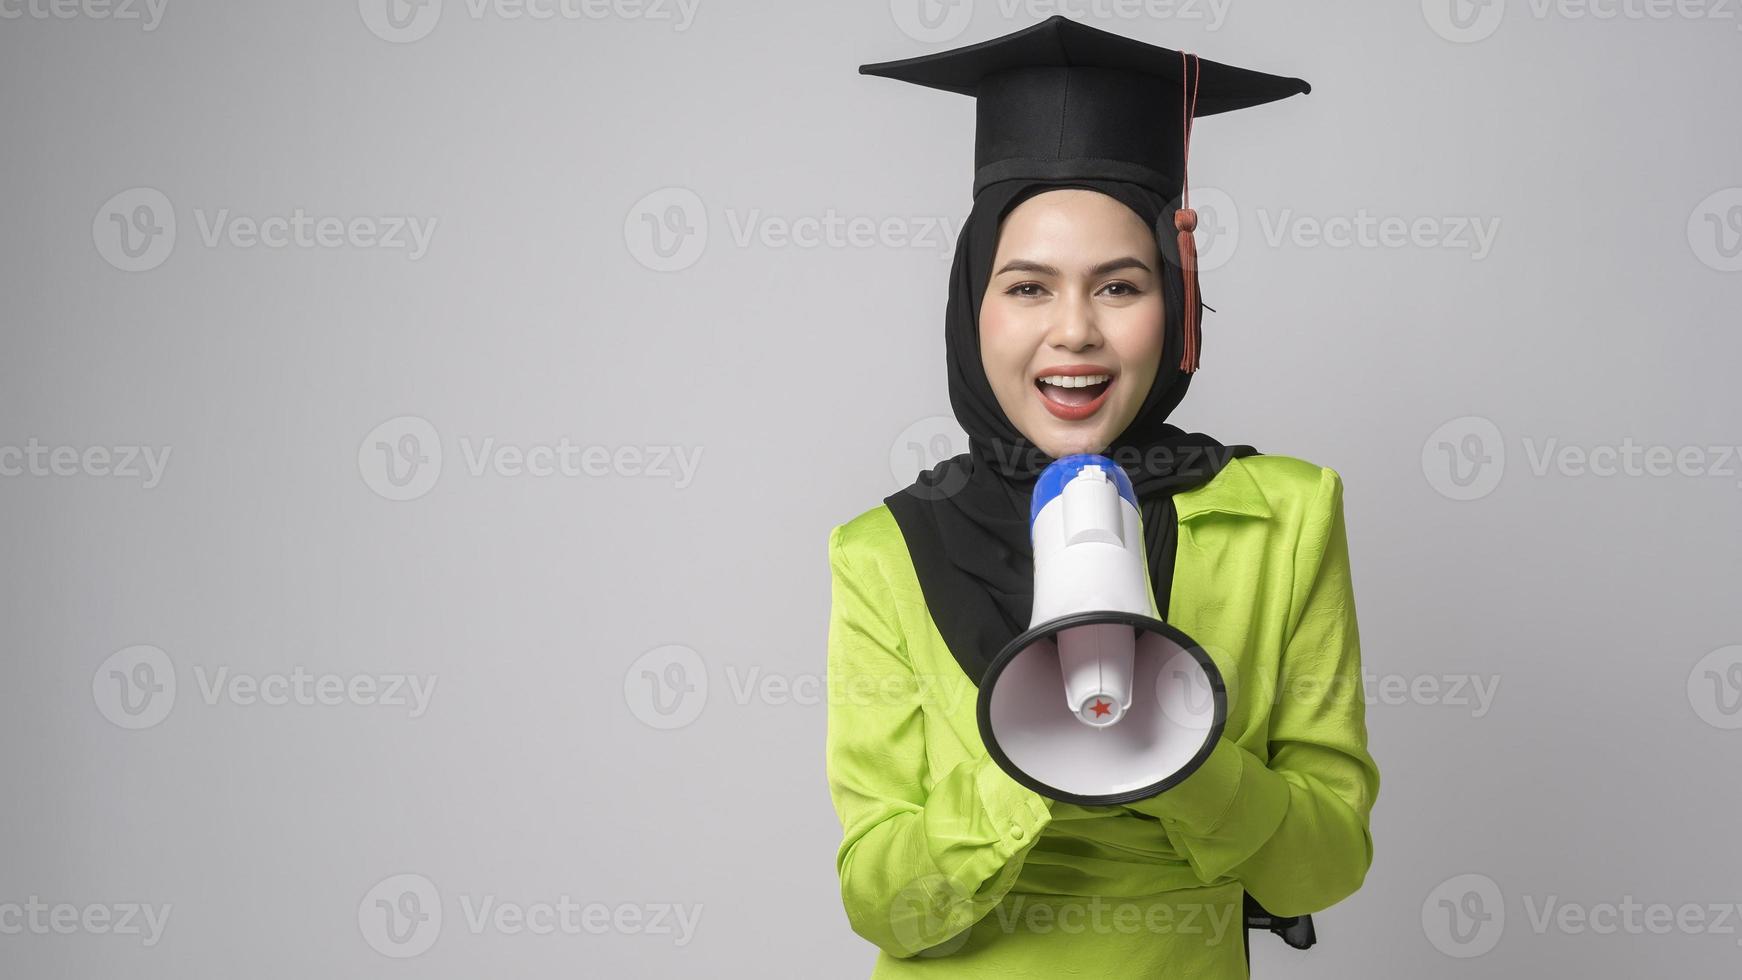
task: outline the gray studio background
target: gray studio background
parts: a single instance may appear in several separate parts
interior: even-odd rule
[[[6,0],[0,4],[0,473],[4,662],[0,685],[0,973],[10,977],[864,977],[876,951],[847,928],[833,862],[840,836],[823,772],[829,532],[962,443],[945,398],[940,330],[953,232],[970,205],[972,100],[857,75],[856,66],[994,37],[1058,12],[1141,39],[1311,81],[1312,95],[1200,123],[1192,150],[1209,300],[1204,367],[1176,422],[1342,473],[1381,794],[1371,818],[1377,857],[1361,891],[1317,918],[1321,944],[1305,954],[1255,935],[1253,973],[1268,977],[1733,977],[1742,958],[1742,781],[1742,551],[1738,302],[1742,297],[1742,134],[1735,119],[1742,16],[1733,3],[1317,3],[669,3],[520,6],[508,0],[282,3]]]

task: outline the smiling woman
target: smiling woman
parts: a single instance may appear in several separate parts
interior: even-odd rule
[[[1228,922],[1279,929],[1292,945],[1311,944],[1310,914],[1348,897],[1363,881],[1373,853],[1368,823],[1380,776],[1366,745],[1360,660],[1338,474],[1303,460],[1256,453],[1167,423],[1199,367],[1193,212],[1180,204],[1192,114],[1243,108],[1308,90],[1304,82],[1208,62],[1054,18],[1001,39],[863,70],[977,98],[975,200],[957,242],[946,313],[945,350],[950,402],[970,447],[830,533],[829,690],[879,692],[869,699],[830,699],[826,755],[830,792],[844,832],[835,858],[850,926],[880,949],[873,978],[1055,976],[1232,978],[1246,976],[1245,931],[1235,940]],[[1111,806],[1081,805],[1041,794],[1000,767],[981,738],[976,692],[948,679],[987,680],[991,660],[1031,622],[1035,568],[1029,509],[1039,475],[1057,458],[1100,453],[1126,472],[1141,520],[1141,554],[1159,619],[1198,641],[1226,682],[1226,722],[1195,769],[1156,795]]]
[[[1157,375],[1164,336],[1159,251],[1154,233],[1134,212],[1113,198],[1085,189],[1047,190],[1019,204],[1002,222],[992,281],[980,308],[981,357],[997,401],[1010,420],[1050,457],[1102,451],[1132,421]]]

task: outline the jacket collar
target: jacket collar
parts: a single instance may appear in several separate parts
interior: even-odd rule
[[[1234,514],[1266,519],[1273,515],[1261,490],[1249,472],[1242,458],[1231,459],[1208,483],[1173,496],[1178,520],[1183,521],[1208,513]]]

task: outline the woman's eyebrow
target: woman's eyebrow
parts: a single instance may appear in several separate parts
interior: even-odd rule
[[[1136,268],[1147,272],[1152,271],[1147,264],[1134,256],[1124,256],[1103,262],[1088,270],[1088,276],[1092,278],[1107,274],[1121,269]],[[993,275],[998,275],[1014,271],[1028,272],[1057,277],[1060,273],[1054,266],[1026,259],[1013,259],[1008,262]]]
[[[1146,272],[1151,271],[1148,265],[1135,256],[1125,256],[1101,263],[1088,271],[1091,278],[1098,277],[1121,269],[1132,268],[1140,269]]]

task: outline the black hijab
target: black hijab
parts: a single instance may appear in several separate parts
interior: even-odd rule
[[[1226,446],[1204,433],[1188,433],[1164,421],[1185,395],[1192,376],[1178,367],[1183,336],[1184,291],[1173,221],[1176,205],[1144,185],[1113,179],[1074,178],[1051,180],[1012,179],[991,183],[978,192],[956,245],[946,313],[946,360],[950,401],[956,419],[969,436],[969,452],[945,460],[885,500],[902,531],[931,616],[958,663],[976,685],[1000,650],[1031,624],[1033,571],[1029,521],[1030,499],[1037,475],[1054,460],[1023,436],[1002,411],[986,377],[980,352],[978,312],[989,282],[1002,219],[1020,202],[1044,190],[1075,187],[1098,191],[1124,203],[1155,231],[1165,276],[1165,340],[1158,373],[1134,420],[1102,453],[1126,470],[1138,496],[1150,571],[1158,612],[1167,617],[1177,539],[1173,494],[1208,482],[1232,458],[1257,454],[1251,445]]]

